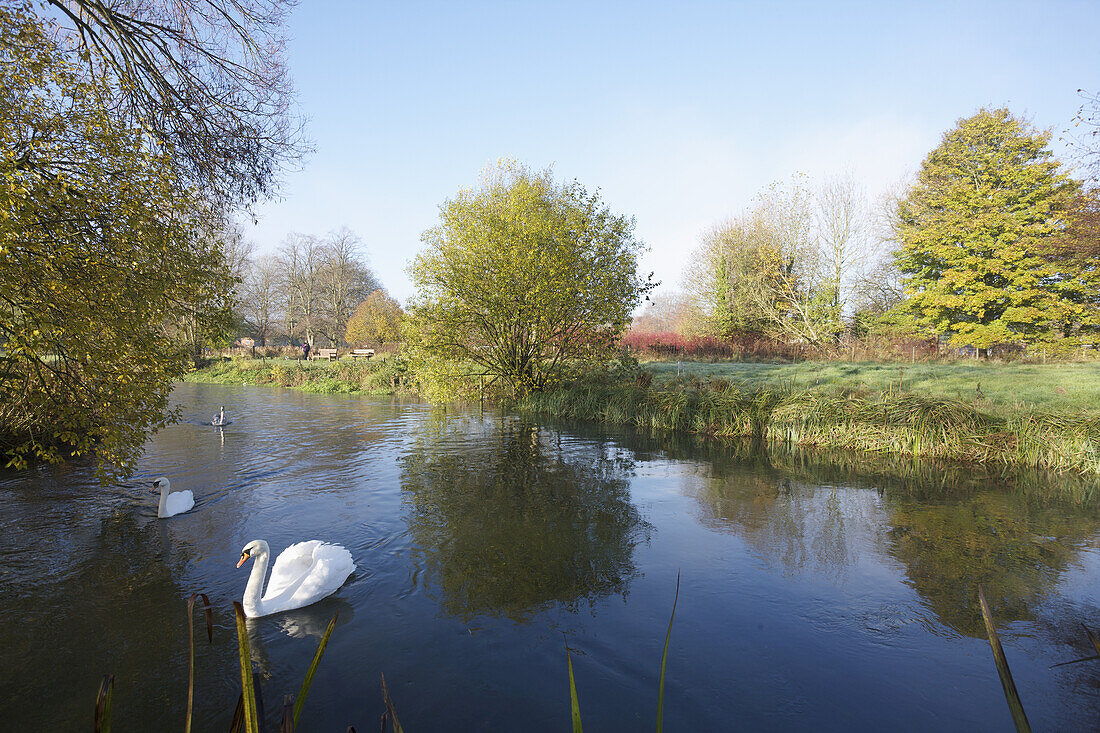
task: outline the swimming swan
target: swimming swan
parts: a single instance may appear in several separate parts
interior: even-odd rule
[[[224,405],[220,409],[219,413],[213,416],[211,421],[211,425],[216,426],[224,426],[230,424],[233,420],[227,420],[225,417]]]
[[[261,599],[270,553],[269,544],[262,540],[252,540],[243,549],[236,567],[240,568],[250,557],[256,559],[244,592],[242,603],[246,617],[255,618],[310,605],[330,595],[339,589],[356,567],[351,555],[344,547],[315,540],[300,542],[289,546],[276,558],[266,590]]]
[[[167,518],[188,511],[193,508],[195,503],[193,493],[189,490],[171,492],[169,478],[161,477],[152,483],[154,489],[160,489],[160,497],[158,511],[158,518]]]

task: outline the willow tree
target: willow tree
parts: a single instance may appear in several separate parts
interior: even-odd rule
[[[426,247],[408,268],[417,291],[409,306],[410,345],[417,356],[421,378],[446,372],[455,362],[474,363],[476,372],[503,381],[519,394],[542,389],[558,377],[567,362],[601,356],[630,321],[632,309],[655,284],[638,274],[638,259],[645,245],[634,236],[634,219],[612,213],[598,193],[589,193],[579,182],[556,184],[549,170],[536,173],[523,166],[507,163],[488,170],[477,188],[465,189],[441,206],[439,223],[421,236]]]
[[[112,109],[113,91],[102,77],[89,77],[48,27],[25,9],[0,7],[0,454],[8,466],[21,466],[35,460],[56,460],[97,451],[105,468],[124,469],[139,452],[149,429],[165,424],[170,383],[186,370],[186,350],[170,333],[182,315],[194,318],[200,327],[214,329],[227,320],[233,283],[220,241],[225,222],[199,187],[189,184],[170,153],[150,144],[146,129]]]
[[[1046,254],[1065,226],[1065,214],[1078,187],[1060,168],[1047,146],[1051,134],[1037,130],[1005,109],[981,110],[946,133],[941,143],[924,160],[915,185],[899,205],[899,248],[897,259],[909,297],[901,310],[928,334],[947,335],[957,345],[971,344],[983,351],[997,343],[1032,343],[1056,340],[1075,328],[1085,311],[1089,278],[1062,268]]]

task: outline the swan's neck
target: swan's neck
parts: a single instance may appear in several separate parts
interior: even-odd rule
[[[167,484],[162,484],[160,491],[160,495],[158,509],[158,517],[162,518],[166,517],[167,505],[167,501],[169,490]]]
[[[243,596],[242,605],[247,616],[254,617],[262,615],[262,608],[263,602],[261,597],[267,572],[269,555],[265,552],[254,556],[254,563]]]

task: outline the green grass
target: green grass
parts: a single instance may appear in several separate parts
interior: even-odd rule
[[[405,384],[406,367],[404,362],[396,356],[383,356],[372,360],[302,361],[291,359],[236,359],[216,361],[187,375],[183,381],[285,387],[313,393],[386,395],[407,391]]]
[[[1047,364],[949,363],[925,363],[803,362],[786,364],[681,362],[680,373],[683,377],[718,378],[763,384],[802,387],[826,386],[879,391],[900,390],[924,396],[967,401],[977,401],[979,382],[986,406],[996,408],[1034,407],[1076,411],[1100,409],[1100,362]],[[652,362],[643,366],[659,380],[674,378],[677,372],[677,362]]]

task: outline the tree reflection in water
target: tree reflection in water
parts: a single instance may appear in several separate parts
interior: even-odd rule
[[[985,638],[976,593],[978,583],[983,584],[998,626],[1033,619],[1066,571],[1078,564],[1082,549],[1095,546],[1100,513],[1094,481],[1022,471],[1005,473],[968,466],[885,459],[880,456],[773,451],[763,452],[691,441],[654,439],[641,453],[662,450],[666,456],[696,460],[696,474],[685,481],[684,492],[700,502],[702,524],[740,535],[764,557],[781,562],[786,573],[812,572],[840,579],[861,551],[900,562],[907,582],[943,624],[959,634]]]
[[[514,419],[441,418],[415,440],[401,460],[403,490],[411,508],[406,521],[425,570],[429,594],[436,586],[445,612],[467,619],[481,614],[506,616],[518,621],[555,604],[571,609],[612,594],[624,594],[637,571],[632,556],[637,543],[648,541],[650,528],[630,501],[629,482],[632,461],[610,442],[570,441],[564,448],[557,433]],[[487,430],[500,433],[494,440],[484,440]]]

